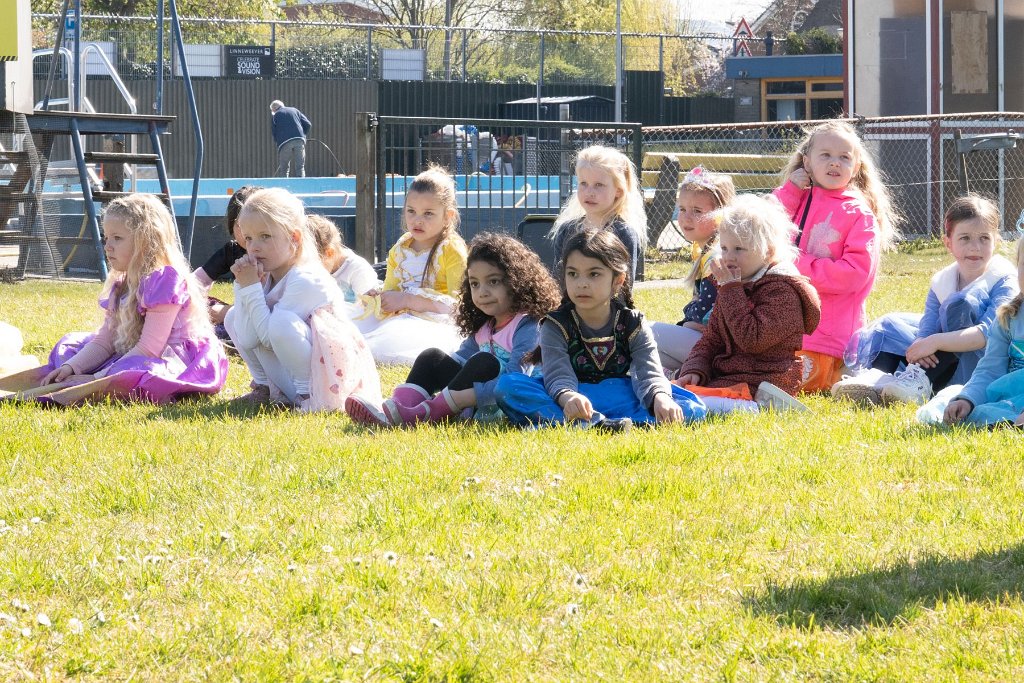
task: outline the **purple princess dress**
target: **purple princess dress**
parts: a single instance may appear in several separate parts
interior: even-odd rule
[[[144,277],[140,282],[139,313],[145,316],[151,308],[167,305],[180,306],[160,355],[123,355],[112,351],[109,356],[102,351],[112,349],[112,318],[121,297],[116,295],[120,288],[116,284],[110,295],[100,300],[100,306],[107,312],[104,324],[97,333],[72,333],[64,336],[50,352],[46,373],[70,361],[76,373],[91,374],[104,380],[103,394],[160,403],[164,403],[185,395],[197,393],[216,394],[225,383],[229,365],[221,343],[215,337],[212,327],[192,330],[187,313],[191,305],[206,306],[206,301],[191,302],[186,277],[171,266],[166,266]],[[103,357],[99,365],[94,365],[94,359]],[[148,336],[144,325],[143,338]]]

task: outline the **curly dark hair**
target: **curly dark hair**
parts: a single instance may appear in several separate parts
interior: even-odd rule
[[[610,230],[588,228],[580,231],[568,239],[563,248],[561,256],[560,267],[563,274],[560,284],[562,295],[568,300],[564,280],[565,266],[568,256],[577,251],[586,257],[599,260],[616,275],[625,275],[625,283],[612,295],[628,308],[635,308],[629,276],[630,256],[621,240]]]
[[[560,293],[556,282],[536,253],[511,236],[495,233],[480,233],[471,240],[467,262],[467,268],[475,262],[483,261],[493,265],[505,273],[505,283],[508,288],[513,310],[538,319],[559,306]],[[491,317],[482,311],[473,303],[468,274],[461,284],[459,296],[460,301],[455,316],[456,323],[462,334],[469,336],[475,334]]]

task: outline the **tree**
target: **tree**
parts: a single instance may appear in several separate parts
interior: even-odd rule
[[[277,18],[281,15],[278,3],[273,0],[178,0],[177,7],[180,16],[255,19],[266,19]],[[117,16],[147,16],[156,14],[157,0],[81,0],[82,12],[86,14],[107,14]],[[33,0],[32,5],[33,12],[44,13],[59,13],[63,7],[63,0]]]

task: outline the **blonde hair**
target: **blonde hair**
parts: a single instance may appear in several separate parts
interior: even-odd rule
[[[295,247],[295,264],[320,264],[318,252],[309,228],[303,204],[299,199],[286,190],[279,188],[266,188],[255,192],[245,200],[238,219],[252,215],[260,217],[267,227],[290,237],[297,229],[301,236]]]
[[[700,166],[702,172],[699,175],[700,181],[695,180],[693,175],[697,169],[691,170],[680,184],[677,193],[677,197],[685,191],[709,194],[715,202],[717,208],[721,208],[731,203],[736,198],[736,189],[731,175],[706,171]]]
[[[330,248],[339,253],[344,247],[338,227],[329,219],[319,214],[307,214],[306,221],[318,253],[321,259]]]
[[[793,172],[804,167],[804,157],[810,153],[815,138],[821,134],[830,133],[844,137],[852,143],[857,157],[858,168],[848,184],[860,192],[873,214],[878,227],[878,235],[881,248],[887,250],[892,248],[900,237],[898,227],[903,218],[893,205],[886,185],[884,176],[853,126],[842,120],[830,120],[809,129],[782,172],[781,183],[786,183]]]
[[[736,197],[736,189],[731,175],[705,171],[702,165],[688,172],[680,184],[677,193],[677,199],[684,192],[704,193],[711,197],[715,204],[716,211],[705,216],[705,220],[711,220],[717,223],[721,220],[721,214],[718,210],[732,203]],[[717,230],[704,246],[704,250],[694,261],[692,266],[683,283],[685,287],[692,287],[700,275],[702,257],[707,250],[712,248],[717,240]]]
[[[1005,330],[1009,331],[1011,320],[1017,316],[1024,301],[1024,291],[1016,295],[1012,300],[1000,306],[997,310],[996,317],[999,325]],[[1024,238],[1017,240],[1016,253],[1016,264],[1019,271],[1024,258]]]
[[[186,329],[213,335],[204,290],[192,274],[192,270],[182,251],[179,233],[175,221],[166,206],[156,196],[145,194],[134,194],[113,200],[106,208],[103,219],[115,218],[122,222],[133,238],[133,251],[127,268],[123,271],[112,270],[103,287],[113,309],[111,332],[115,350],[122,355],[139,343],[145,316],[138,311],[142,303],[140,285],[145,277],[167,266],[172,266],[185,281],[190,303],[185,307]]]
[[[441,243],[450,238],[455,238],[461,242],[462,238],[458,233],[461,218],[458,209],[455,180],[445,168],[432,163],[426,169],[416,176],[407,191],[406,196],[414,192],[432,195],[442,206],[445,218],[444,227],[438,239],[431,248],[427,256],[426,264],[420,285],[425,287],[432,270],[434,257]],[[408,232],[405,215],[404,204],[401,218],[403,232]]]
[[[950,205],[945,214],[943,223],[945,236],[950,238],[958,223],[968,220],[978,219],[999,239],[999,230],[1000,212],[995,203],[989,199],[973,192],[957,199]]]
[[[616,200],[611,209],[611,217],[620,217],[635,234],[638,247],[642,253],[648,243],[647,220],[643,197],[636,168],[632,161],[624,154],[616,149],[600,145],[595,145],[579,150],[575,163],[577,173],[582,168],[593,168],[610,174],[616,189],[622,193]],[[565,223],[583,217],[586,213],[576,190],[572,194],[556,220],[548,236],[553,240]]]
[[[732,203],[721,210],[722,219],[719,228],[719,235],[729,235],[770,264],[795,262],[798,255],[798,248],[793,244],[796,228],[783,208],[775,199],[750,194],[743,194],[736,197]]]

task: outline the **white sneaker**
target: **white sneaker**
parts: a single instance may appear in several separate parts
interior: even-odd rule
[[[894,402],[906,402],[921,405],[927,402],[932,397],[932,386],[923,368],[916,364],[910,364],[902,371],[895,374],[894,380],[885,386],[880,393],[883,403],[887,405]]]
[[[874,368],[870,368],[854,376],[845,376],[831,388],[831,395],[836,398],[844,398],[859,403],[878,405],[882,402],[881,391],[896,379],[894,375]]]
[[[802,412],[808,411],[808,408],[794,397],[775,385],[768,382],[762,382],[759,385],[755,395],[755,401],[762,409],[771,409],[776,411],[791,410]]]

